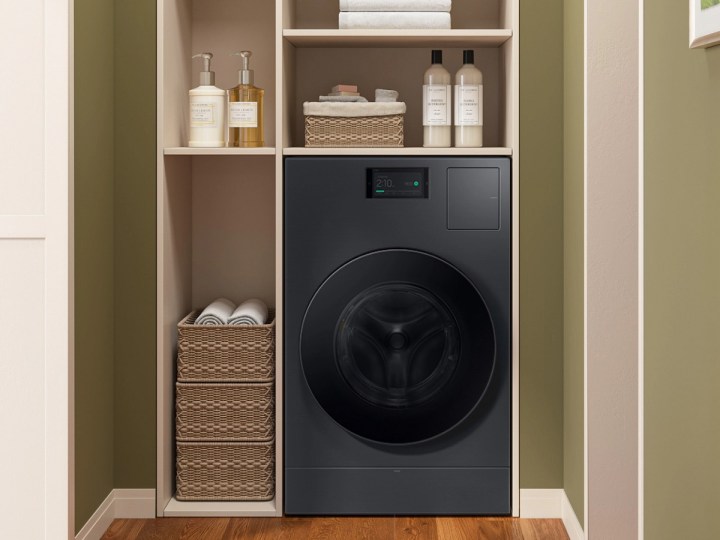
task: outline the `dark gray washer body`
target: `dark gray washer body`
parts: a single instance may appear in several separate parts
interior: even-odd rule
[[[511,513],[511,254],[512,237],[510,160],[506,158],[464,157],[294,157],[285,159],[284,230],[284,422],[285,512],[290,515],[386,515],[401,514],[498,515]],[[358,437],[341,426],[322,408],[309,387],[303,369],[300,348],[302,325],[307,309],[321,285],[334,271],[361,255],[387,249],[405,249],[428,253],[449,263],[470,280],[484,300],[495,332],[495,362],[492,377],[478,406],[456,427],[431,439],[410,444],[386,444]],[[372,199],[367,197],[367,168],[429,168],[429,197],[420,199]],[[474,385],[472,379],[460,383]]]

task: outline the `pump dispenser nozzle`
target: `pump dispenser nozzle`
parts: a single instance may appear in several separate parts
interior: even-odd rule
[[[203,58],[203,71],[200,72],[200,86],[214,86],[215,82],[215,73],[210,70],[211,59],[213,58],[213,54],[209,52],[202,52],[204,53],[197,54],[192,57],[193,59],[198,58]]]
[[[249,62],[252,55],[252,51],[242,51],[231,54],[231,56],[238,56],[242,57],[242,69],[238,71],[239,79],[239,84],[244,85],[253,85],[254,81],[254,71],[249,68]]]

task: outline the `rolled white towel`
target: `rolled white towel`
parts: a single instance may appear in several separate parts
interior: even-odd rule
[[[218,298],[205,308],[195,322],[196,325],[227,325],[229,319],[236,307],[234,303],[225,298]]]
[[[451,15],[447,12],[339,12],[339,29],[451,29]]]
[[[380,89],[375,89],[375,102],[396,102],[399,96],[398,92],[394,90]]]
[[[228,324],[233,325],[255,325],[266,324],[268,317],[268,307],[262,300],[256,299],[249,299],[239,305],[229,317]]]
[[[451,10],[452,0],[339,0],[340,11],[362,11],[366,12],[383,11],[391,11],[404,12],[408,11],[447,12]]]

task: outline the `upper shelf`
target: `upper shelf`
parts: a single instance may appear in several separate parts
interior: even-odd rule
[[[321,47],[360,47],[365,48],[398,47],[412,48],[427,47],[500,47],[512,37],[512,29],[491,29],[469,30],[464,29],[446,30],[365,30],[309,29],[284,29],[283,34],[284,38],[295,46],[308,48]]]
[[[512,148],[496,147],[468,148],[432,148],[412,147],[390,148],[368,148],[364,147],[350,148],[306,147],[291,147],[283,149],[283,155],[309,156],[307,155],[379,155],[396,156],[400,155],[423,156],[512,156]]]
[[[228,147],[214,148],[167,147],[162,151],[166,155],[275,155],[276,151],[275,147],[243,148]]]

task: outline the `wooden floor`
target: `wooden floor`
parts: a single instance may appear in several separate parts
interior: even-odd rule
[[[396,517],[324,518],[170,518],[148,519],[120,519],[113,522],[102,540],[157,540],[162,539],[185,540],[396,540],[563,540],[569,539],[560,519],[465,518],[461,517],[422,518]]]

